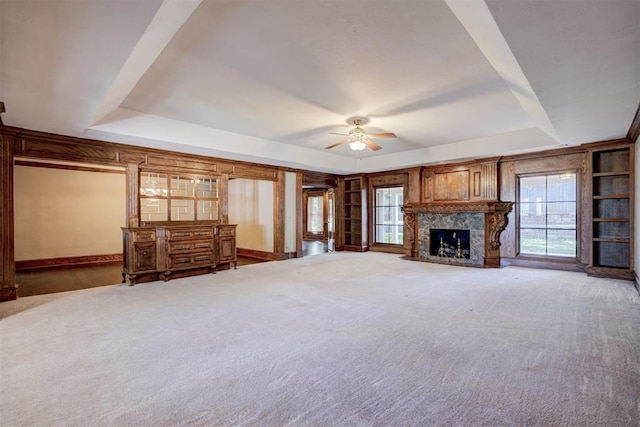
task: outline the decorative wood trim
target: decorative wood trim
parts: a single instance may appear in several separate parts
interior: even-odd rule
[[[18,298],[17,291],[17,286],[15,282],[14,243],[14,141],[14,136],[2,133],[0,137],[1,144],[0,149],[0,262],[0,301],[14,300]]]
[[[427,203],[408,203],[403,206],[403,210],[405,214],[428,213],[443,213],[447,214],[452,213],[473,212],[478,213],[491,213],[496,212],[505,214],[511,212],[514,202],[488,201],[478,201],[476,202],[449,202]]]
[[[127,221],[128,227],[137,227],[140,225],[139,210],[139,168],[137,163],[128,163],[126,170],[126,203]]]
[[[633,119],[627,134],[627,138],[632,142],[636,142],[640,136],[640,103]]]
[[[274,203],[273,207],[274,211],[273,213],[274,227],[274,252],[280,256],[285,253],[285,226],[284,228],[286,188],[285,182],[286,178],[286,173],[283,169],[277,171],[277,178],[274,184]]]
[[[303,257],[303,235],[304,231],[303,224],[303,214],[304,210],[303,203],[303,172],[296,172],[296,196],[295,217],[296,225],[295,223],[296,235],[296,248],[295,257],[299,258]]]
[[[337,175],[318,172],[305,171],[302,173],[303,177],[303,186],[326,189],[327,188],[335,188],[337,185]]]
[[[89,172],[117,174],[124,175],[126,170],[108,169],[104,168],[83,166],[67,164],[62,164],[43,162],[37,162],[21,160],[15,160],[14,164],[17,166],[44,168],[66,170]]]
[[[122,264],[123,260],[123,255],[120,253],[118,254],[96,255],[69,257],[52,258],[48,259],[24,260],[15,262],[17,272],[18,271],[48,268],[64,268],[84,266],[91,266],[111,264]]]
[[[228,188],[229,180],[229,176],[226,174],[221,174],[219,181],[219,192],[220,196],[219,201],[219,219],[222,224],[229,224],[229,214],[228,216],[229,208],[229,192]]]

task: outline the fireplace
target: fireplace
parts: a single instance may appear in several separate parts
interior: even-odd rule
[[[495,201],[479,201],[477,202],[453,202],[410,204],[404,205],[405,223],[408,233],[411,259],[422,261],[466,266],[489,267],[500,267],[499,235],[507,225],[507,215],[511,210],[514,203]]]
[[[430,236],[429,255],[434,256],[461,259],[470,259],[470,230],[450,229],[445,229],[431,228],[429,231]]]

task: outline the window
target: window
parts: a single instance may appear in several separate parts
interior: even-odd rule
[[[307,199],[307,233],[312,234],[323,234],[323,230],[324,224],[323,225],[324,197],[321,195],[317,196],[309,196]]]
[[[214,221],[218,219],[218,194],[217,179],[212,177],[173,175],[151,172],[140,172],[140,218],[144,222],[191,221]]]
[[[375,188],[375,243],[394,244],[399,245],[403,245],[403,214],[401,210],[403,203],[403,186],[395,187]]]
[[[570,257],[576,258],[577,254],[577,189],[576,172],[539,176],[519,177],[519,255]]]

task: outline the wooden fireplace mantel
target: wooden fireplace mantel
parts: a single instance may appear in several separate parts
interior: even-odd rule
[[[508,215],[513,208],[514,202],[492,201],[471,201],[467,202],[448,202],[414,203],[405,204],[402,208],[410,242],[410,257],[418,260],[418,242],[417,215],[425,213],[436,214],[479,213],[484,213],[485,244],[484,249],[484,267],[500,268],[500,235],[508,223]]]

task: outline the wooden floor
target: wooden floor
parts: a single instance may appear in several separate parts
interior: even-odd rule
[[[16,276],[16,280],[19,286],[18,291],[19,297],[23,297],[69,291],[117,284],[122,282],[122,264],[114,264],[99,266],[64,268],[38,269],[22,271],[17,272]],[[246,265],[265,261],[263,260],[238,256],[238,266]]]

